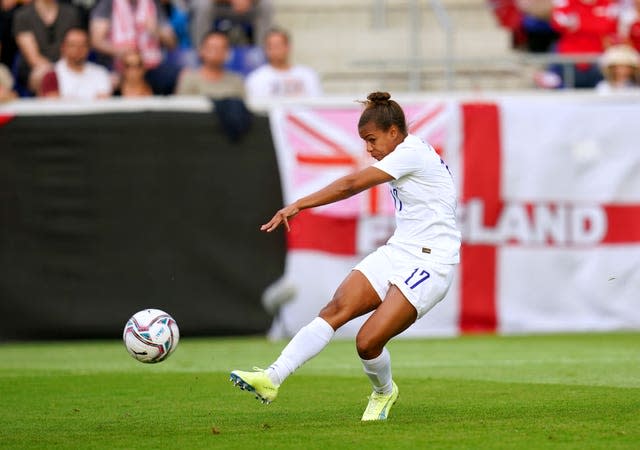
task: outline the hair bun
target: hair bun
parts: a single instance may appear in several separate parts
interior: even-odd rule
[[[360,102],[365,106],[358,122],[358,129],[371,122],[379,129],[386,132],[390,127],[395,125],[403,136],[407,135],[407,128],[405,116],[403,110],[396,101],[391,99],[391,95],[387,92],[381,92],[377,91],[369,94],[366,101]]]
[[[373,92],[368,95],[367,98],[369,101],[375,104],[385,103],[385,104],[389,101],[391,96],[388,92]]]

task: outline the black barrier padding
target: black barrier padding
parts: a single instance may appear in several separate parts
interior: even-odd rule
[[[231,143],[221,130],[214,113],[141,112],[66,116],[19,116],[0,129],[0,318],[0,339],[88,338],[119,337],[129,316],[146,307],[161,308],[174,316],[183,335],[222,335],[264,333],[271,321],[259,302],[264,288],[283,272],[285,252],[283,232],[267,235],[258,230],[282,204],[281,187],[268,119],[256,116],[249,133],[238,143]]]

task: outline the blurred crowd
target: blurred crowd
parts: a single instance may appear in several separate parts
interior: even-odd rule
[[[287,31],[273,26],[274,8],[271,0],[0,0],[0,101],[21,97],[50,97],[85,99],[96,99],[114,96],[185,95],[205,95],[215,98],[238,97],[252,101],[273,97],[316,96],[322,93],[320,78],[312,68],[294,64],[290,59],[291,39]],[[537,86],[545,88],[594,88],[601,92],[638,87],[640,39],[640,0],[487,0],[500,25],[510,31],[514,48],[520,51],[558,56],[534,77]]]
[[[312,69],[290,62],[291,39],[287,31],[273,25],[273,9],[271,0],[0,0],[0,101],[21,97],[69,98],[91,100],[114,96],[131,97],[158,95],[204,95],[214,98],[244,98],[248,95],[257,100],[285,96],[317,95],[321,93],[319,78]]]
[[[573,87],[578,88],[595,88],[602,93],[622,89],[637,88],[639,83],[638,72],[640,61],[638,54],[640,50],[640,0],[487,0],[499,24],[511,32],[513,47],[521,51],[555,56],[545,70],[537,73],[535,79],[536,85],[543,88]]]

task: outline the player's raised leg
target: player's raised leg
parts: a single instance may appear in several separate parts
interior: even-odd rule
[[[276,361],[266,370],[256,368],[249,372],[235,370],[231,372],[231,380],[242,389],[255,393],[256,397],[265,403],[269,403],[276,398],[279,387],[286,378],[305,362],[313,357],[323,349],[333,337],[334,329],[322,318],[318,317],[301,329],[297,333],[286,346]]]
[[[387,419],[391,408],[398,398],[399,390],[392,378],[391,363],[390,355],[385,346],[389,340],[409,327],[417,319],[417,311],[396,286],[392,285],[382,303],[363,325],[356,338],[356,346],[363,365],[364,370],[372,384],[373,390],[361,420],[366,421],[383,420]]]
[[[317,355],[330,341],[336,330],[350,320],[373,310],[380,304],[380,298],[364,275],[358,271],[352,271],[337,289],[332,299],[321,311],[318,317],[300,330],[291,340],[283,350],[278,358],[265,370],[255,368],[251,371],[243,371],[235,370],[231,372],[231,379],[235,385],[254,394],[265,403],[269,403],[277,397],[279,387],[287,377],[307,361]]]
[[[253,394],[264,403],[271,403],[277,396],[279,386],[273,383],[267,374],[266,371],[255,366],[252,371],[247,371],[233,370],[230,375],[230,379],[234,385]]]

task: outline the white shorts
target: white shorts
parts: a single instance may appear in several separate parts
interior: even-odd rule
[[[366,257],[353,268],[364,274],[383,301],[391,284],[396,285],[412,305],[416,308],[418,320],[444,298],[450,287],[453,277],[455,265],[438,263],[421,252],[422,247],[394,243],[384,245]]]

